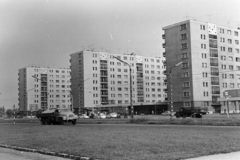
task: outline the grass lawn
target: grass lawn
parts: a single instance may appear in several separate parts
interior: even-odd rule
[[[72,126],[74,125],[41,125],[38,123],[26,124],[0,124],[0,144],[12,145],[17,146],[42,150],[47,150],[52,151],[92,157],[101,159],[112,160],[157,160],[161,159],[165,160],[176,159],[182,159],[212,154],[229,152],[240,151],[240,128],[235,126],[233,127],[191,126],[187,126],[172,125],[168,126],[158,125],[145,125],[123,124],[89,124]]]

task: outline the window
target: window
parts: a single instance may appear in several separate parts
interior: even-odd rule
[[[183,43],[185,44],[181,44],[181,49],[187,49],[187,43]]]
[[[183,59],[188,58],[188,53],[182,53],[181,58]]]
[[[206,36],[203,34],[201,34],[201,39],[206,39]]]
[[[208,82],[203,82],[203,87],[208,87]]]
[[[203,49],[206,49],[206,44],[201,44],[201,48]]]
[[[232,53],[232,48],[229,47],[228,50],[228,52]]]
[[[229,70],[233,70],[233,65],[229,65]]]
[[[188,68],[189,67],[189,63],[187,62],[183,63],[182,64],[182,68]]]
[[[207,54],[206,53],[202,53],[202,58],[207,58]]]
[[[127,60],[127,57],[126,56],[122,57],[125,59],[123,60]]]
[[[235,40],[235,44],[238,45],[239,45],[239,40]]]
[[[232,39],[228,39],[228,43],[231,44],[232,44]]]
[[[225,51],[225,47],[221,47],[221,51]]]
[[[238,36],[238,32],[236,31],[234,31],[234,35],[237,36]]]
[[[207,77],[208,75],[208,73],[206,72],[204,72],[202,73],[203,77]]]
[[[231,30],[227,30],[227,34],[231,35]]]
[[[219,39],[221,40],[219,41],[224,43],[225,42],[225,38],[220,37],[222,38]]]
[[[229,61],[233,61],[233,57],[231,56],[229,56]]]
[[[220,33],[224,33],[224,29],[220,28]]]
[[[230,83],[230,88],[234,88],[234,83]]]
[[[190,97],[190,92],[188,90],[187,92],[183,92],[183,97]]]
[[[184,107],[190,107],[191,105],[191,103],[189,102],[184,102]]]
[[[234,79],[234,74],[230,74],[230,79]]]
[[[190,87],[190,82],[183,82],[182,85],[182,87]]]
[[[200,25],[200,29],[202,30],[205,30],[205,25]]]
[[[202,63],[202,68],[207,68],[207,63]]]
[[[236,53],[240,53],[239,51],[240,50],[236,48],[235,51]]]
[[[187,39],[187,34],[185,33],[186,34],[181,34],[181,40],[183,40]]]
[[[181,26],[181,30],[186,30],[187,29],[186,24],[182,24]]]
[[[240,70],[240,66],[236,66],[236,69],[239,70]]]
[[[184,78],[189,77],[189,73],[187,72],[183,73],[182,74],[182,78]]]
[[[221,56],[221,60],[226,60],[226,56]]]

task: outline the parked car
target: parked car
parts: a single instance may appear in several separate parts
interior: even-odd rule
[[[105,119],[106,117],[107,116],[103,113],[99,113],[98,116],[98,118]]]
[[[79,118],[84,119],[84,118],[88,118],[90,117],[85,114],[81,114],[80,113]]]
[[[106,118],[120,118],[120,114],[119,114],[115,112],[111,113],[110,112],[107,116],[106,114]]]
[[[164,116],[170,116],[173,115],[171,116],[175,115],[176,112],[174,112],[166,111],[161,114]]]

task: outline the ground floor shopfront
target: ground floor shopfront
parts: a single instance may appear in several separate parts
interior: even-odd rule
[[[133,104],[133,111],[134,115],[149,114],[160,114],[163,112],[168,110],[168,103],[163,102],[161,103],[156,103],[148,104],[150,103]],[[111,112],[115,112],[123,114],[125,114],[125,113],[130,115],[131,113],[131,105],[98,105],[100,106],[90,107],[85,107],[80,109],[80,112],[93,111],[96,113],[99,112],[104,112],[108,113]],[[74,113],[78,113],[78,109],[75,109]]]

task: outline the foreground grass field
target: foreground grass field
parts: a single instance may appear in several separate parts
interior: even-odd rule
[[[180,159],[227,152],[240,151],[240,127],[234,127],[188,126],[170,125],[172,126],[151,125],[113,124],[103,124],[69,125],[60,126],[58,125],[41,125],[38,123],[29,123],[27,124],[0,124],[0,144],[4,144],[36,149],[67,153],[78,155],[83,155],[101,159],[112,160],[157,160],[161,159],[166,160]]]

